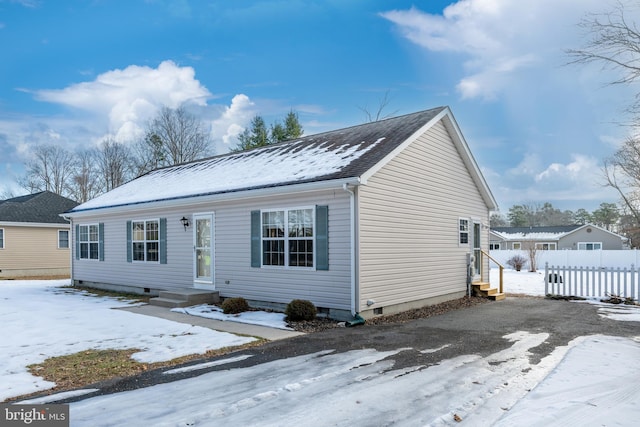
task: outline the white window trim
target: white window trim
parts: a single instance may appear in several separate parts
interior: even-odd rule
[[[522,243],[520,242],[512,242],[512,250],[522,250]]]
[[[149,218],[145,219],[137,219],[131,220],[131,261],[132,263],[155,264],[160,264],[160,218]],[[158,261],[147,261],[147,255],[146,246],[147,242],[157,242],[158,246]],[[148,222],[156,222],[158,227],[157,229],[158,235],[158,240],[147,240],[147,228],[146,226]],[[134,224],[140,222],[144,223],[144,240],[136,240],[134,237]],[[135,258],[134,243],[140,243],[141,241],[144,245],[144,260],[136,260]]]
[[[90,234],[89,229],[91,226],[95,226],[98,230],[98,238],[95,242],[90,240],[84,241],[80,241],[80,231],[77,237],[79,243],[78,248],[79,252],[78,255],[78,259],[84,261],[93,261],[98,262],[100,259],[100,252],[99,223],[89,223],[87,224],[79,224],[79,228],[87,227],[87,237],[89,238]],[[97,258],[90,258],[91,248],[91,243],[96,243],[98,246],[98,254]],[[87,258],[82,258],[82,253],[81,248],[83,242],[88,244],[87,251]]]
[[[489,247],[490,250],[501,250],[501,243],[499,242],[490,242]]]
[[[472,219],[459,217],[457,224],[458,231],[457,235],[458,241],[458,246],[463,247],[469,247],[471,240],[471,229],[470,225],[472,224]],[[462,244],[461,240],[462,234],[466,234],[467,238],[467,242]],[[462,221],[466,221],[466,231],[461,230]]]
[[[58,229],[58,240],[57,245],[58,249],[70,249],[71,242],[70,239],[71,235],[70,230],[68,230]],[[60,235],[62,232],[66,232],[67,234],[67,246],[65,247],[61,247],[60,242],[61,242]]]
[[[2,239],[0,240],[1,244],[0,245],[0,249],[5,249],[6,245],[6,239],[5,230],[4,228],[0,228],[0,232],[2,232]]]
[[[316,270],[317,262],[316,258],[317,254],[316,235],[317,234],[316,227],[316,210],[314,205],[309,206],[282,208],[262,209],[260,211],[260,241],[261,255],[260,260],[261,264],[261,268],[270,269],[282,269],[307,270],[312,271]],[[311,240],[313,240],[313,267],[299,266],[289,266],[289,247],[288,224],[288,217],[289,211],[294,211],[296,210],[310,210],[312,215],[312,233]],[[284,241],[284,259],[285,263],[283,266],[277,265],[265,265],[263,255],[263,244],[264,240],[263,233],[263,228],[262,215],[266,212],[276,212],[279,211],[284,211],[284,220],[285,231],[283,239]]]
[[[585,247],[589,244],[594,245],[599,245],[599,248],[597,249],[590,249],[593,250],[602,250],[602,246],[603,246],[602,242],[578,242],[577,245],[577,249],[579,250],[590,250]],[[581,249],[580,246],[584,244],[585,248]]]

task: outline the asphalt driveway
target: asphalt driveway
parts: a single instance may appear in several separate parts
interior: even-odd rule
[[[209,371],[253,366],[281,359],[309,354],[330,349],[338,353],[362,349],[375,349],[379,351],[388,351],[403,348],[408,350],[394,354],[395,367],[399,369],[420,364],[437,364],[444,360],[467,354],[486,356],[508,348],[511,344],[504,336],[513,332],[548,333],[549,337],[541,344],[529,350],[531,363],[535,364],[559,346],[565,346],[576,337],[600,334],[612,336],[632,337],[640,334],[639,322],[624,322],[607,319],[598,314],[598,307],[592,304],[530,297],[510,297],[505,300],[452,311],[442,315],[411,321],[406,323],[333,329],[271,342],[259,347],[237,352],[233,356],[248,355],[252,357],[203,370],[189,371],[176,375],[162,375],[163,370],[152,371],[132,378],[116,379],[92,386],[100,391],[89,395],[58,401],[65,403],[99,395],[114,393],[200,375]],[[427,354],[414,349],[438,347],[439,351]],[[212,361],[216,359],[208,359],[188,363],[187,365]]]

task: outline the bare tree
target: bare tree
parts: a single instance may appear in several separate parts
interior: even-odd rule
[[[132,177],[130,151],[124,144],[119,143],[112,139],[108,138],[102,142],[96,152],[96,161],[102,184],[104,191],[109,191],[125,183],[128,179]]]
[[[598,14],[592,14],[582,20],[579,25],[591,37],[582,49],[574,49],[566,51],[572,59],[571,64],[582,64],[599,63],[605,68],[619,72],[619,77],[612,80],[609,84],[632,84],[640,79],[640,31],[633,20],[629,20],[627,8],[633,3],[617,0],[612,11]],[[636,94],[635,100],[629,108],[630,111],[636,114],[640,113],[640,97]]]
[[[635,219],[637,228],[640,223],[640,140],[633,138],[628,138],[618,150],[608,159],[604,161],[603,172],[606,179],[606,185],[615,189],[622,199],[624,210]]]
[[[522,247],[527,253],[529,260],[529,272],[537,272],[537,258],[539,247],[537,243],[533,240],[526,240],[522,242]]]
[[[80,203],[84,203],[102,193],[102,187],[99,181],[98,172],[96,162],[96,149],[89,149],[76,153],[75,159],[74,171],[69,186],[69,190],[70,198]]]
[[[138,161],[139,170],[141,165],[143,172],[157,167],[168,166],[191,161],[207,156],[211,153],[211,140],[208,132],[205,128],[205,124],[192,115],[183,107],[172,109],[164,106],[155,118],[149,123],[146,135],[141,145],[143,152],[137,154],[144,154]]]
[[[389,94],[389,90],[387,90],[384,95],[379,101],[377,110],[374,112],[370,111],[367,106],[361,107],[357,107],[366,115],[366,122],[373,122],[389,118],[396,114],[398,110],[392,112],[387,114],[382,112],[389,106],[390,101]]]
[[[66,196],[70,195],[71,180],[74,173],[74,158],[73,154],[59,146],[47,145],[43,145],[35,148],[34,153],[34,159],[26,165],[27,172],[18,182],[20,185],[31,193],[42,191],[50,191],[60,195]]]

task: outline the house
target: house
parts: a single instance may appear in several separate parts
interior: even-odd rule
[[[70,277],[70,223],[59,215],[77,206],[76,202],[48,191],[37,193],[0,201],[0,279],[34,276],[43,277],[52,277],[61,276]]]
[[[322,313],[337,319],[351,319],[356,313],[365,318],[458,298],[467,293],[468,261],[475,252],[473,274],[488,281],[488,268],[481,269],[480,249],[487,250],[489,214],[497,205],[448,106],[301,138],[269,146],[155,170],[75,208],[66,214],[72,220],[74,233],[73,280],[76,284],[157,295],[168,291],[201,289],[219,292],[220,297],[244,297],[254,306],[282,309],[293,299],[311,300]]]
[[[618,250],[628,248],[628,239],[624,237],[592,224],[581,225],[536,227],[496,227],[490,230],[490,250],[513,250],[526,249],[527,245],[535,244],[537,250]]]

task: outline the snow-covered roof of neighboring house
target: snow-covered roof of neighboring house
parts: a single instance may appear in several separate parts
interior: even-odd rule
[[[490,207],[495,208],[495,201],[455,123],[448,106],[432,109],[370,123],[318,134],[250,150],[222,155],[152,171],[73,209],[71,214],[84,211],[204,196],[210,196],[254,190],[327,181],[352,180],[356,185],[365,174],[384,162],[413,137],[417,136],[438,121],[446,117],[450,132],[462,155]]]
[[[68,224],[68,221],[58,215],[78,205],[78,203],[74,201],[49,191],[45,191],[4,200],[0,200],[0,222],[59,224]]]
[[[569,226],[558,226],[536,227],[495,227],[490,230],[492,232],[505,240],[533,240],[556,241],[560,239],[563,236],[582,226],[580,225],[571,225]]]
[[[550,241],[556,241],[568,235],[576,232],[583,228],[592,227],[619,237],[623,241],[627,241],[628,239],[610,231],[592,224],[587,224],[581,225],[558,226],[536,227],[494,227],[489,231],[504,240],[518,241],[523,240]]]

